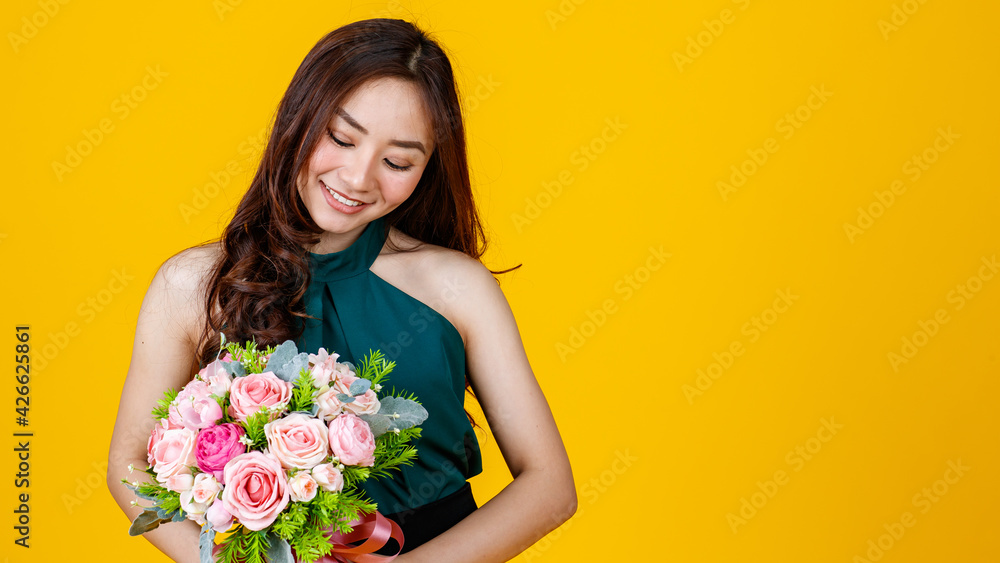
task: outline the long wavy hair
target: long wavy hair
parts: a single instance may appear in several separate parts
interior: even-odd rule
[[[352,93],[370,80],[389,77],[405,80],[416,86],[431,117],[435,149],[412,195],[385,217],[386,229],[393,227],[420,241],[457,250],[479,260],[486,250],[486,239],[473,198],[467,161],[465,132],[457,87],[449,60],[439,44],[412,23],[395,19],[370,19],[347,24],[327,34],[310,50],[294,75],[276,111],[269,138],[253,180],[220,238],[221,254],[208,281],[205,323],[198,349],[198,360],[203,366],[219,352],[219,333],[224,331],[229,341],[256,340],[259,345],[274,345],[301,335],[305,313],[303,299],[309,280],[307,249],[319,241],[322,230],[311,218],[296,188],[296,182],[338,108]]]

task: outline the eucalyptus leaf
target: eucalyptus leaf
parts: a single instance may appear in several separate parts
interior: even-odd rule
[[[287,340],[276,348],[270,356],[266,366],[265,371],[271,371],[276,373],[279,368],[292,360],[298,353],[295,343],[291,340]]]
[[[178,510],[173,513],[173,516],[170,521],[173,522],[178,522],[182,521],[186,519],[186,515],[183,510]]]
[[[222,364],[229,375],[236,377],[241,377],[246,375],[246,371],[245,368],[241,362],[234,361],[232,362],[223,362]]]
[[[215,563],[213,556],[213,552],[215,531],[206,526],[202,528],[199,541],[200,553],[200,563]]]
[[[161,519],[156,510],[152,509],[146,509],[134,519],[129,529],[129,536],[137,536],[151,530],[155,529],[159,526]]]
[[[336,397],[341,403],[350,403],[355,402],[355,398],[348,395],[342,393],[338,393]]]
[[[291,547],[287,541],[273,533],[267,534],[268,544],[268,548],[266,554],[267,561],[270,563],[296,563],[292,556]]]
[[[356,396],[361,395],[368,391],[371,387],[371,381],[367,379],[362,378],[358,378],[351,384],[349,390],[351,395]]]
[[[428,413],[424,407],[418,403],[414,401],[397,397],[388,396],[381,399],[379,413],[386,416],[389,423],[389,430],[402,430],[414,427],[424,422],[428,418]]]
[[[388,417],[382,414],[376,414],[372,415],[364,414],[358,417],[368,423],[374,437],[376,438],[386,433],[389,429],[390,425]]]
[[[131,490],[139,497],[143,499],[154,501],[158,500],[156,496],[145,494],[140,492],[137,487],[130,484],[131,483],[126,483],[126,486]]]
[[[313,403],[310,411],[310,415],[314,417],[316,417],[318,413],[319,407],[318,403]]]

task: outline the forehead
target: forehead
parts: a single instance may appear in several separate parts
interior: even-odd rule
[[[365,83],[345,98],[339,107],[334,110],[333,121],[343,120],[348,122],[352,119],[371,134],[376,136],[387,135],[398,139],[400,134],[426,142],[432,140],[432,117],[417,86],[411,82],[395,78],[379,78]]]

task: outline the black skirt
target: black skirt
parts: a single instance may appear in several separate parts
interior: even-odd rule
[[[471,486],[467,481],[464,486],[456,492],[433,502],[410,510],[384,515],[399,525],[404,535],[403,554],[429,541],[455,525],[478,508],[471,490]],[[390,540],[388,544],[375,553],[387,555],[394,554],[398,548],[395,541]]]

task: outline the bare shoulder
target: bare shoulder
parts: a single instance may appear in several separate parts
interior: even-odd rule
[[[218,242],[189,248],[177,253],[165,260],[154,275],[143,301],[140,314],[150,326],[156,326],[158,331],[170,327],[170,332],[179,335],[190,341],[196,341],[203,323],[208,284],[221,250]]]
[[[156,275],[166,287],[182,291],[196,292],[204,286],[212,272],[221,250],[218,242],[189,248],[177,253],[165,260]]]

